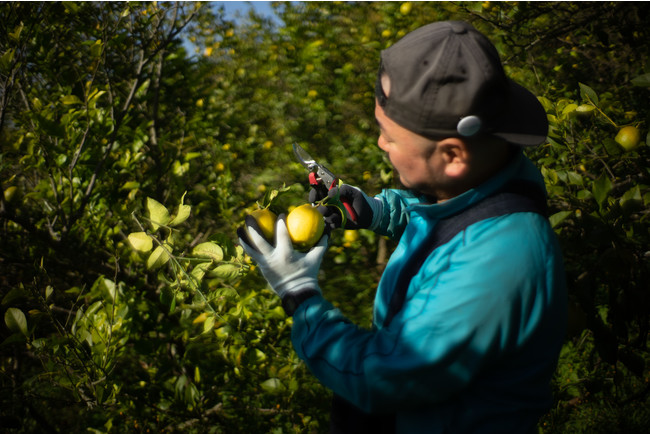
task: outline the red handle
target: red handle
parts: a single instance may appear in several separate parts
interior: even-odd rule
[[[342,200],[341,201],[345,208],[350,218],[353,222],[356,222],[357,220],[357,216],[352,206],[349,202]]]

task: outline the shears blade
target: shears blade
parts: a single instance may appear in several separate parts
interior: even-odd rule
[[[311,186],[321,192],[323,197],[327,198],[329,189],[330,190],[339,184],[339,179],[329,170],[316,162],[309,153],[296,143],[294,143],[292,148],[297,159],[309,172],[309,181]],[[343,205],[349,217],[353,222],[357,222],[357,215],[351,204],[346,200],[341,200],[337,191],[334,199],[330,198],[328,202],[336,206],[336,203]],[[345,211],[340,210],[344,223],[346,218]]]
[[[334,186],[337,185],[338,179],[333,173],[313,159],[309,153],[296,143],[294,143],[293,146],[294,153],[299,162],[310,172],[310,184],[314,186],[320,183],[324,185],[328,191],[330,189]]]
[[[318,167],[318,163],[314,160],[308,152],[298,144],[294,143],[293,148],[294,153],[298,161],[306,168],[311,172]]]

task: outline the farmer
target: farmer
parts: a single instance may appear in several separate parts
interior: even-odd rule
[[[376,293],[372,331],[356,327],[326,300],[316,279],[328,239],[327,235],[308,253],[293,251],[283,218],[277,222],[275,246],[264,240],[252,219],[246,219],[250,236],[240,229],[240,244],[255,261],[293,319],[292,339],[295,350],[314,375],[335,394],[331,420],[331,432],[468,433],[534,433],[538,420],[551,406],[550,382],[565,334],[566,292],[560,249],[545,214],[546,195],[541,174],[524,155],[522,148],[541,144],[547,136],[546,114],[534,95],[506,77],[496,50],[489,40],[466,22],[436,22],[414,30],[382,53],[376,88],[375,114],[380,132],[378,143],[399,175],[404,190],[389,189],[372,198],[347,184],[328,192],[352,203],[358,219],[344,221],[347,229],[366,228],[399,241],[383,273]],[[341,227],[342,217],[335,207],[319,208],[331,228]],[[309,200],[320,199],[314,189]]]

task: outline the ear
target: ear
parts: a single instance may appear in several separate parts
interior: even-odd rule
[[[444,172],[446,176],[456,179],[464,178],[469,171],[469,154],[467,145],[463,140],[456,138],[448,138],[438,142],[438,147],[444,162]]]

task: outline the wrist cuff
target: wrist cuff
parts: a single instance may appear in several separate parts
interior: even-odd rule
[[[368,202],[372,210],[372,217],[373,215],[372,221],[369,227],[369,229],[374,231],[379,225],[383,216],[383,201],[375,197],[370,197]]]
[[[294,313],[299,306],[303,302],[309,298],[310,298],[321,293],[316,289],[308,288],[301,291],[297,293],[290,293],[283,297],[281,301],[286,314],[289,316],[293,316]]]

